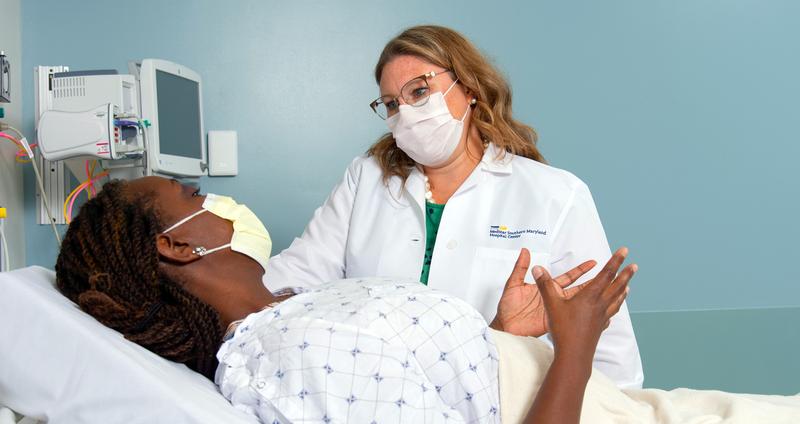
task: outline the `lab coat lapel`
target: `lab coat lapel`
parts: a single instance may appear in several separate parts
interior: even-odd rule
[[[404,186],[405,192],[411,202],[417,206],[420,215],[424,215],[425,188],[424,177],[421,171],[415,167],[412,170]]]

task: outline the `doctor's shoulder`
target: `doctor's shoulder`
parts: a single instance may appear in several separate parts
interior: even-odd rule
[[[345,182],[352,185],[353,189],[366,185],[384,185],[383,172],[380,165],[375,157],[364,154],[355,157],[348,166],[345,172]]]
[[[399,175],[385,175],[385,167],[380,162],[377,156],[366,154],[354,158],[348,167],[345,176],[345,181],[352,185],[353,191],[361,191],[370,196],[381,191],[385,191],[393,194],[393,199],[402,190],[405,184],[405,178]]]
[[[534,190],[545,195],[546,197],[557,198],[569,198],[575,191],[589,193],[589,189],[585,182],[569,171],[523,157],[509,154],[512,158],[512,179],[515,183],[516,189],[525,190]]]

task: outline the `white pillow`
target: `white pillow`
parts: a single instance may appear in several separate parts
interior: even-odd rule
[[[253,423],[254,419],[232,407],[217,390],[213,383],[182,365],[168,361],[125,339],[118,333],[104,326],[85,313],[55,289],[55,272],[39,267],[30,267],[0,274],[0,405],[5,405],[23,415],[52,422],[129,423]]]

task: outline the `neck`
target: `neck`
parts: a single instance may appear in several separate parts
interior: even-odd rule
[[[468,133],[462,148],[456,152],[455,156],[450,162],[443,166],[435,168],[431,167],[423,167],[423,171],[428,179],[431,189],[433,197],[432,202],[442,204],[447,202],[474,170],[482,159],[483,153],[483,144],[477,128],[472,127]]]
[[[243,319],[249,315],[260,311],[272,303],[282,300],[275,296],[266,289],[260,279],[250,284],[246,284],[250,288],[245,296],[238,295],[224,296],[220,301],[220,306],[215,308],[219,312],[221,322],[226,328],[231,322]]]
[[[263,271],[261,266],[248,259],[251,263],[241,264],[234,264],[231,260],[214,264],[210,261],[205,261],[208,269],[196,272],[191,284],[193,288],[186,287],[218,312],[223,327],[227,327],[231,322],[242,319],[250,314],[261,311],[270,304],[282,300],[267,290],[262,281]]]

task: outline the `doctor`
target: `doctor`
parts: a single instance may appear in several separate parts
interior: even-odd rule
[[[493,327],[518,334],[541,335],[547,330],[541,305],[524,319],[495,316],[505,282],[519,257],[521,266],[541,265],[557,276],[589,259],[606,263],[612,255],[589,189],[581,180],[568,172],[545,165],[537,148],[535,131],[512,117],[511,89],[502,76],[470,42],[453,30],[434,25],[409,28],[387,43],[374,70],[381,96],[369,105],[391,130],[371,147],[366,156],[356,158],[324,204],[315,213],[304,233],[290,247],[271,259],[263,281],[271,292],[287,286],[314,285],[337,279],[367,276],[412,277],[431,287],[462,298],[477,308]],[[627,308],[624,303],[601,337],[593,365],[624,388],[642,387],[643,377],[640,357]],[[535,308],[540,300],[535,286],[521,285]],[[506,328],[519,322],[541,324],[519,329]],[[581,284],[597,275],[595,268],[576,283]]]

